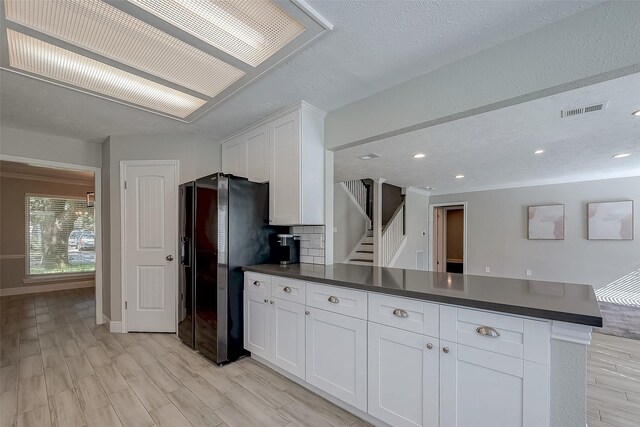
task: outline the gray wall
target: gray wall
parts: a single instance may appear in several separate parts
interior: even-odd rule
[[[640,268],[640,216],[638,212],[640,201],[640,177],[615,179],[453,194],[449,195],[431,196],[430,203],[467,202],[467,274],[489,275],[505,277],[526,278],[525,271],[531,269],[533,278],[539,280],[559,281],[590,284],[597,288]],[[614,201],[618,200],[634,200],[636,211],[634,221],[635,241],[587,241],[586,206],[587,202]],[[565,204],[565,241],[527,240],[527,205]],[[491,267],[491,273],[485,273],[486,266]]]
[[[418,251],[422,251],[421,255],[424,261],[424,269],[428,269],[428,264],[429,244],[427,232],[428,232],[428,217],[429,195],[409,188],[406,192],[405,198],[407,243],[401,252],[396,262],[393,267],[398,268],[413,269],[417,269],[418,265],[417,261]]]
[[[0,288],[18,288],[22,286],[33,286],[57,283],[67,283],[71,281],[67,278],[59,280],[36,283],[22,284],[26,274],[25,260],[26,255],[25,236],[26,232],[25,195],[29,193],[35,194],[84,198],[87,192],[93,191],[93,186],[88,186],[48,182],[40,180],[22,179],[3,177],[0,180],[0,263]],[[88,281],[94,279],[85,277],[79,281]],[[90,272],[87,276],[94,276]]]
[[[111,286],[110,299],[110,319],[116,321],[121,321],[122,308],[121,303],[122,290],[120,257],[121,253],[120,188],[120,162],[124,160],[179,160],[179,183],[187,182],[201,176],[219,171],[221,167],[221,144],[195,135],[174,135],[111,136],[102,157],[108,162],[109,176],[109,186],[108,190],[110,201],[109,211],[110,261],[110,266],[105,265],[105,269],[110,267],[110,282]],[[108,168],[106,163],[103,167]]]
[[[366,220],[349,196],[347,192],[340,183],[334,184],[333,219],[335,232],[334,233],[333,251],[334,263],[344,263],[352,251],[366,232]]]

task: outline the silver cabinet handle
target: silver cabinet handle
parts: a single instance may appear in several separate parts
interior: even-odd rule
[[[409,316],[409,315],[406,310],[401,309],[397,308],[392,311],[393,315],[403,318],[408,318]]]
[[[443,347],[443,349],[442,349],[444,353],[449,353],[449,348],[447,347]]]
[[[264,299],[264,303],[267,303],[268,301],[268,299]]]
[[[287,286],[283,288],[283,291],[286,293],[291,293],[292,291],[293,290],[289,287]]]
[[[305,315],[310,315],[310,311],[305,311]]]
[[[168,255],[165,257],[167,261],[173,261],[173,259],[174,259],[172,255]]]
[[[335,296],[331,296],[328,298],[328,302],[337,304],[338,302],[339,304],[339,299]]]
[[[272,301],[271,299],[270,304],[272,304],[273,306],[274,302],[273,299]]]
[[[256,281],[253,282],[253,285],[258,286],[260,286],[260,282],[256,280]]]
[[[494,329],[494,328],[487,326],[481,326],[476,329],[476,332],[480,335],[494,338],[500,336],[499,332]]]
[[[433,345],[432,343],[428,343],[426,346],[426,348],[430,350],[433,349]]]

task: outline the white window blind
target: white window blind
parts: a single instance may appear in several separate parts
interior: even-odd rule
[[[85,199],[79,198],[27,195],[25,199],[26,225],[26,269],[27,275],[45,275],[95,272],[95,245],[94,222],[94,207],[87,207]]]

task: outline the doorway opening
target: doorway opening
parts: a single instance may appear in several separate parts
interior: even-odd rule
[[[432,250],[431,271],[453,273],[466,273],[467,268],[466,239],[466,203],[452,203],[454,204],[432,205],[432,221],[431,246]]]
[[[100,168],[3,155],[0,158],[0,183],[2,187],[2,257],[2,279],[0,283],[0,296],[7,296],[83,288],[95,288],[95,324],[103,323],[100,209]]]

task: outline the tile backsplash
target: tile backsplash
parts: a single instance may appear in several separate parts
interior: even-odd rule
[[[320,226],[295,226],[291,227],[291,234],[300,236],[300,263],[320,264],[325,265],[325,225]]]

